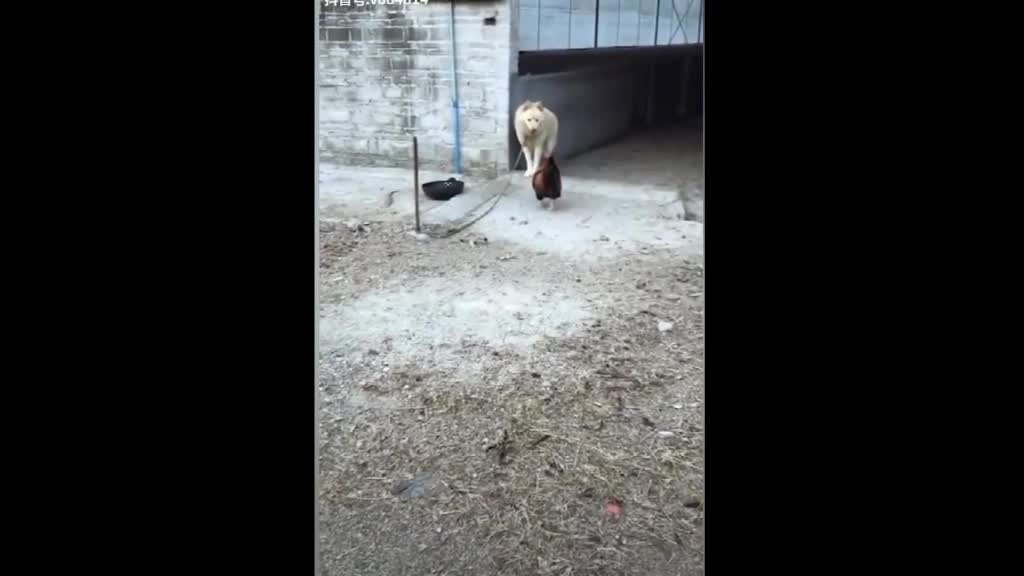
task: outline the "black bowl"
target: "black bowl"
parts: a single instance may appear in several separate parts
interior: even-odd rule
[[[464,188],[464,182],[457,180],[453,177],[445,181],[434,181],[425,183],[421,186],[424,193],[430,199],[441,201],[446,201],[462,193]]]

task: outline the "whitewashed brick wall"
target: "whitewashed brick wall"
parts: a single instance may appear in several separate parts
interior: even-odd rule
[[[411,166],[413,134],[418,137],[421,167],[453,171],[453,136],[450,104],[451,79],[448,24],[450,4],[438,0],[400,5],[370,5],[368,0],[360,8],[354,0],[350,6],[321,6],[320,29],[320,143],[322,159],[346,164],[388,166]],[[465,174],[493,176],[507,170],[509,139],[509,84],[513,63],[510,44],[513,31],[508,0],[456,2],[456,61],[460,106],[462,165]],[[484,19],[493,16],[496,24],[486,26]]]

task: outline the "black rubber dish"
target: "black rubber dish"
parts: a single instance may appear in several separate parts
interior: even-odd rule
[[[441,201],[446,201],[462,193],[464,189],[464,182],[452,178],[445,181],[435,181],[424,183],[421,187],[425,195],[431,199]]]

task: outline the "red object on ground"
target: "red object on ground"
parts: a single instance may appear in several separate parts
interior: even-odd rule
[[[556,199],[561,196],[561,183],[560,172],[553,157],[546,157],[541,160],[540,165],[532,177],[532,185],[534,189],[537,201],[541,201],[545,198]]]
[[[614,499],[607,502],[605,506],[605,511],[617,517],[622,515],[624,511],[623,505],[621,501],[616,499]]]

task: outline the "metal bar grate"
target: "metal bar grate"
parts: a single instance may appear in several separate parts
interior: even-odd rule
[[[520,0],[517,8],[520,12],[519,43],[520,51],[533,51],[674,45],[703,43],[704,0],[557,0]],[[593,42],[588,38],[591,25],[593,32]]]

